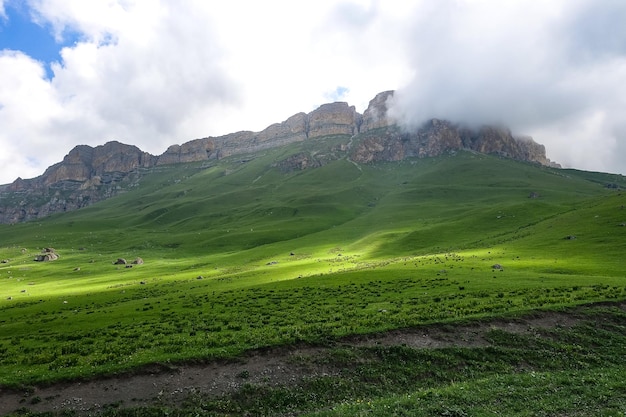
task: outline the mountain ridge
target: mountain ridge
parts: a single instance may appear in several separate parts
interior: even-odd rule
[[[333,158],[344,157],[359,163],[386,161],[398,161],[412,157],[423,158],[463,149],[549,166],[560,167],[546,157],[545,147],[528,137],[515,137],[508,128],[492,126],[470,128],[446,120],[430,119],[418,128],[406,129],[388,115],[388,109],[395,92],[391,90],[376,94],[362,115],[346,102],[326,103],[309,113],[298,112],[282,122],[272,124],[260,132],[240,131],[221,136],[196,139],[181,144],[171,145],[163,154],[156,156],[135,147],[114,140],[95,147],[80,145],[74,147],[62,161],[49,167],[42,175],[32,179],[17,178],[13,183],[0,187],[0,223],[14,223],[36,219],[55,213],[74,210],[114,196],[122,190],[122,182],[133,183],[140,175],[140,169],[165,165],[217,160],[231,156],[256,153],[268,149],[330,136],[343,136],[351,138],[347,144],[340,147]],[[315,167],[323,163],[307,155],[292,155],[277,164],[284,171]]]

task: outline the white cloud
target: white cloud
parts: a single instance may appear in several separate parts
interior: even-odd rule
[[[334,98],[351,103],[361,112],[378,91],[398,88],[396,112],[412,122],[437,117],[474,122],[504,122],[521,134],[530,134],[547,146],[549,158],[581,168],[626,172],[624,105],[626,94],[626,33],[621,23],[626,20],[626,4],[621,0],[557,0],[545,2],[479,0],[401,1],[364,0],[344,1],[233,0],[226,2],[192,0],[28,0],[33,17],[44,27],[51,27],[57,39],[78,39],[77,43],[63,48],[60,61],[52,65],[54,77],[47,81],[42,65],[25,55],[4,50],[0,59],[0,121],[3,127],[0,131],[0,184],[21,177],[36,176],[78,144],[98,145],[112,139],[134,144],[153,154],[161,154],[169,144],[242,130],[260,130],[299,111],[309,111]]]
[[[495,2],[487,1],[463,2],[444,0],[426,4],[411,18],[412,37],[416,42],[405,44],[416,76],[396,95],[395,115],[410,124],[418,124],[431,116],[476,124],[498,123],[510,126],[514,132],[530,134],[547,146],[549,157],[570,166],[599,170],[612,169],[626,172],[626,154],[617,152],[619,143],[625,141],[623,112],[626,83],[626,3],[613,0],[532,2],[520,1]]]
[[[155,2],[152,7],[141,7],[141,3],[121,1],[93,0],[87,2],[79,0],[30,0],[29,3],[34,21],[40,24],[50,24],[53,29],[55,38],[59,41],[63,39],[66,32],[73,32],[78,33],[88,40],[97,44],[105,42],[120,35],[124,35],[132,26],[133,20],[142,13],[146,13],[145,20],[149,21],[154,14],[159,12],[159,3]]]
[[[44,80],[45,74],[42,64],[19,52],[13,51],[0,51],[0,73],[4,75],[0,85],[0,142],[2,146],[0,161],[2,180],[13,180],[18,176],[27,177],[40,175],[43,168],[59,160],[50,156],[50,150],[56,148],[59,138],[50,136],[49,121],[62,111],[56,98],[56,93],[49,83]]]

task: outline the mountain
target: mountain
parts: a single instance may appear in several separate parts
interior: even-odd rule
[[[105,382],[110,395],[123,392],[134,398],[155,398],[161,408],[167,398],[194,408],[179,415],[205,412],[205,399],[216,394],[213,383],[177,377],[186,390],[173,390],[171,375],[187,363],[205,364],[202,371],[180,375],[216,375],[214,364],[237,364],[245,374],[230,368],[222,374],[240,390],[215,399],[215,412],[242,414],[235,397],[249,404],[251,387],[274,404],[249,414],[264,414],[278,402],[285,405],[283,415],[300,412],[303,395],[319,408],[321,394],[310,395],[314,386],[322,393],[346,386],[349,395],[322,404],[325,409],[372,394],[372,380],[381,381],[376,395],[398,394],[396,380],[376,377],[385,369],[404,382],[436,368],[435,379],[475,384],[504,369],[517,370],[522,394],[535,373],[555,372],[554,383],[575,379],[582,388],[599,373],[621,382],[625,372],[606,372],[624,361],[613,333],[623,335],[624,268],[626,225],[626,180],[623,176],[555,168],[499,156],[508,151],[505,134],[495,156],[472,150],[444,150],[490,142],[487,127],[471,134],[444,121],[431,121],[415,132],[405,132],[371,112],[362,114],[357,134],[331,134],[339,128],[326,120],[325,135],[246,153],[214,156],[224,145],[218,142],[210,155],[192,163],[162,164],[131,146],[116,143],[72,153],[65,166],[89,166],[100,177],[98,186],[85,170],[76,190],[94,192],[109,188],[116,196],[81,209],[19,224],[0,224],[0,405],[11,391],[16,394],[14,409],[62,413],[71,405],[105,415],[125,413],[121,407],[145,407],[153,403],[115,397],[92,406],[41,393],[40,385],[61,382],[64,394],[75,396],[67,381],[77,380],[92,393],[92,378]],[[589,302],[600,302],[615,314],[609,317],[593,306],[586,315],[596,322],[571,327],[574,322],[551,318],[546,321],[568,333],[546,332],[547,342],[537,341],[537,327],[519,324],[521,315],[560,310]],[[442,361],[439,340],[424,340],[424,329],[440,328],[445,340],[462,340],[482,322],[487,330],[478,347],[450,349],[463,357]],[[301,368],[305,384],[249,364],[251,358],[260,358],[274,371],[276,363],[267,353],[288,352],[288,363]],[[113,390],[120,375],[135,375],[153,385],[152,374],[163,376],[168,382],[140,395],[131,380],[127,390]],[[308,357],[311,346],[330,346],[329,357]],[[391,330],[393,345],[383,345],[371,336]],[[64,180],[68,189],[56,188],[59,201],[72,193],[73,181]],[[46,172],[56,182],[68,173],[59,166]],[[426,364],[423,371],[400,372],[408,362]],[[55,261],[39,261],[43,249],[59,255]],[[511,382],[498,377],[495,386],[509,392]],[[396,358],[394,364],[374,364],[378,357]],[[309,369],[316,362],[325,370],[316,377]],[[466,330],[457,334],[448,331],[460,322]],[[401,396],[412,395],[420,388],[402,388]],[[352,386],[366,386],[368,392],[354,394]],[[337,354],[346,339],[356,344]],[[468,362],[486,374],[468,372]],[[430,408],[432,415],[445,415],[447,410]],[[351,368],[360,379],[343,378]],[[293,354],[304,346],[304,362]],[[440,374],[448,368],[460,371],[459,375]],[[432,158],[419,158],[429,152],[444,152]],[[556,335],[568,344],[551,345]],[[600,352],[595,340],[607,340]],[[99,156],[116,154],[110,161]]]
[[[0,223],[16,223],[44,217],[54,213],[71,211],[94,203],[131,189],[136,185],[145,170],[165,165],[198,162],[210,162],[237,155],[253,155],[262,151],[297,143],[307,143],[331,136],[342,137],[347,140],[325,153],[297,152],[275,163],[282,171],[291,171],[321,166],[331,160],[343,158],[359,163],[368,163],[382,161],[399,161],[409,158],[432,157],[464,149],[549,166],[557,166],[546,157],[545,147],[528,137],[516,137],[506,128],[491,126],[472,128],[444,120],[432,119],[415,129],[406,129],[390,118],[387,113],[389,101],[393,99],[394,91],[384,91],[373,98],[362,115],[355,111],[355,107],[343,102],[328,103],[309,113],[297,113],[281,123],[274,123],[261,132],[242,131],[217,137],[208,137],[170,146],[162,155],[154,156],[134,146],[114,141],[96,147],[78,145],[60,162],[49,167],[41,176],[31,179],[17,179],[11,184],[0,187]]]

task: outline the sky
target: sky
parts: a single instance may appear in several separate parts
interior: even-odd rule
[[[259,131],[296,113],[309,112],[326,102],[346,101],[362,113],[376,93],[392,89],[397,91],[390,112],[400,123],[412,128],[433,117],[474,125],[495,124],[507,126],[517,135],[529,135],[546,147],[548,157],[566,167],[626,175],[626,0],[300,0],[0,0],[0,184],[37,176],[79,144],[95,146],[114,140],[134,145],[157,156],[170,145],[245,130]]]

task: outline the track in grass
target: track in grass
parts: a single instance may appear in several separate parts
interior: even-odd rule
[[[556,312],[539,312],[532,315],[495,320],[476,320],[454,325],[431,325],[370,335],[337,339],[324,346],[297,344],[289,347],[251,351],[235,360],[153,365],[124,375],[3,392],[0,414],[32,415],[59,410],[56,415],[145,415],[149,416],[203,414],[220,416],[235,413],[250,415],[290,415],[314,410],[331,409],[314,415],[340,416],[366,413],[378,415],[432,415],[447,409],[470,415],[499,412],[515,415],[517,406],[524,412],[574,412],[583,404],[587,410],[624,410],[626,386],[614,377],[626,372],[619,358],[624,349],[623,319],[626,314],[626,305],[604,303]],[[520,392],[533,392],[538,404],[525,405]],[[579,403],[561,400],[562,392],[569,392]],[[610,401],[602,400],[599,394],[616,396]]]

